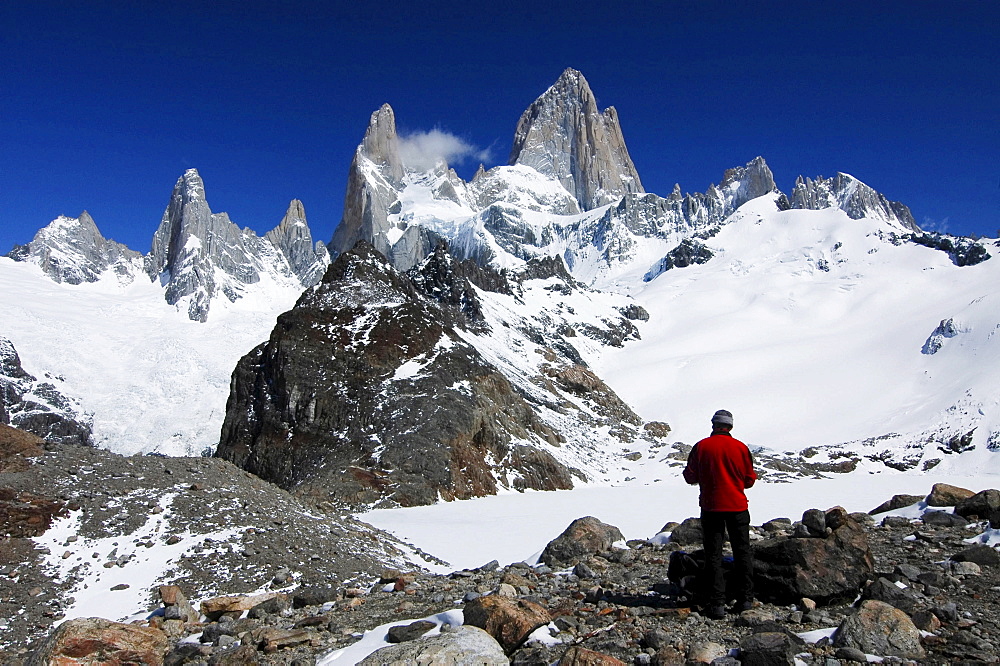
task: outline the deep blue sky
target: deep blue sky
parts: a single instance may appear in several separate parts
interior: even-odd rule
[[[236,223],[263,233],[278,223],[292,197],[303,200],[315,238],[328,241],[341,215],[346,174],[371,112],[387,101],[393,106],[401,132],[441,129],[492,153],[492,164],[506,163],[520,113],[569,66],[583,71],[602,106],[617,107],[627,145],[647,191],[666,195],[677,181],[684,191],[703,191],[728,169],[763,154],[786,193],[797,177],[848,172],[911,208],[919,225],[951,233],[997,235],[1000,213],[1000,2],[529,2],[479,3],[419,2],[60,2],[9,0],[0,4],[0,46],[5,68],[0,80],[0,253],[5,253],[60,214],[91,213],[103,234],[146,253],[174,183],[187,167],[200,169],[212,211],[227,211]],[[469,178],[477,163],[452,165]]]

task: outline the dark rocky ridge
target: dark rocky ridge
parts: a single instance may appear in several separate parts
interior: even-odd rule
[[[406,506],[496,493],[497,477],[510,488],[552,489],[572,487],[572,473],[543,449],[559,444],[559,435],[541,421],[507,379],[457,334],[456,326],[475,329],[484,326],[470,278],[497,289],[509,289],[504,278],[472,266],[460,267],[442,248],[411,277],[399,273],[370,245],[363,243],[334,261],[321,283],[303,295],[293,310],[281,316],[269,340],[241,360],[233,374],[232,389],[217,455],[312,500],[365,504],[386,501]]]

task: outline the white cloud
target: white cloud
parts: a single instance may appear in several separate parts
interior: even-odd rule
[[[405,166],[415,170],[429,170],[440,162],[451,164],[458,164],[470,159],[486,163],[491,160],[490,150],[477,148],[456,136],[436,128],[426,132],[417,132],[399,137],[399,154]]]

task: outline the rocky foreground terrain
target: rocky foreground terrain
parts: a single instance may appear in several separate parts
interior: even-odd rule
[[[754,608],[716,621],[699,614],[696,585],[699,527],[697,519],[664,526],[670,540],[623,542],[617,528],[583,517],[548,544],[540,566],[487,564],[478,569],[433,576],[420,566],[434,559],[352,518],[308,510],[288,494],[221,460],[121,456],[82,446],[49,444],[12,428],[0,427],[0,519],[6,536],[0,544],[0,656],[2,663],[311,664],[381,626],[392,644],[363,663],[546,664],[849,664],[875,654],[886,663],[984,663],[1000,661],[1000,556],[994,547],[973,541],[1000,521],[1000,492],[964,490],[937,484],[928,497],[896,496],[868,516],[830,508],[754,526],[758,600]],[[131,623],[78,617],[73,600],[88,592],[79,583],[102,584],[93,571],[127,572],[151,553],[188,539],[189,547],[140,595],[147,612]],[[69,518],[77,527],[54,550],[37,535],[64,527]],[[919,502],[921,520],[884,513]],[[112,552],[102,550],[105,537],[118,544]]]

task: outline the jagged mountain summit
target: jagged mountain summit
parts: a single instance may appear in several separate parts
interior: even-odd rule
[[[75,284],[97,281],[111,273],[122,285],[128,285],[139,275],[146,274],[149,280],[161,282],[166,301],[187,313],[190,319],[205,322],[213,302],[222,296],[233,302],[246,293],[248,287],[265,279],[278,285],[304,287],[315,284],[329,263],[329,256],[323,242],[313,243],[302,202],[292,201],[281,223],[262,238],[248,228],[241,229],[231,221],[226,213],[212,213],[206,198],[204,183],[196,169],[188,169],[178,180],[152,241],[150,253],[144,256],[102,236],[92,218],[86,211],[77,218],[60,217],[38,232],[30,244],[16,247],[8,256],[16,260],[37,263],[54,281]]]
[[[594,94],[584,76],[578,71],[568,68],[550,88],[528,107],[517,124],[509,164],[528,166],[543,174],[555,177],[576,199],[583,210],[590,210],[616,201],[624,195],[644,192],[640,179],[626,147],[615,107],[599,112]]]
[[[408,164],[400,150],[393,111],[387,104],[374,112],[352,162],[343,220],[331,243],[332,255],[346,257],[359,242],[368,243],[419,297],[383,303],[388,318],[401,324],[388,339],[358,338],[364,348],[394,341],[419,349],[422,329],[390,312],[395,306],[427,309],[437,321],[455,318],[426,300],[444,298],[475,324],[450,326],[477,367],[501,377],[542,423],[567,439],[547,452],[558,462],[601,484],[660,474],[695,436],[694,413],[728,406],[753,415],[745,421],[762,446],[811,455],[822,467],[918,469],[969,454],[989,456],[1000,436],[990,381],[995,355],[993,300],[995,242],[921,233],[907,210],[851,176],[800,180],[790,194],[781,193],[763,157],[729,170],[704,192],[686,193],[678,186],[665,196],[642,191],[612,114],[593,114],[585,78],[569,71],[531,107],[513,164],[480,170],[467,182],[445,164]],[[309,327],[306,322],[348,309],[351,290],[375,289],[360,280],[311,287],[294,313],[273,324],[325,267],[323,248],[312,243],[301,207],[293,202],[280,226],[262,238],[238,230],[224,214],[211,213],[196,171],[179,179],[150,256],[97,261],[87,275],[114,276],[115,281],[37,284],[38,268],[2,258],[4,333],[17,347],[27,372],[66,377],[65,390],[94,415],[94,442],[117,450],[195,453],[216,448],[223,419],[264,418],[225,409],[226,395],[275,421],[236,427],[231,432],[262,432],[277,447],[282,432],[307,432],[298,401],[283,398],[285,372],[301,387],[322,385],[325,363],[351,365],[350,350],[316,356],[314,341],[371,332],[364,317],[339,330]],[[617,426],[578,407],[573,390],[591,397],[593,389],[628,406],[640,422],[670,422],[673,452],[661,456],[642,435],[619,437],[635,425]],[[445,278],[438,252],[443,241],[457,263],[497,274],[524,294]],[[238,377],[261,386],[230,385],[233,367],[271,331],[270,349],[312,352],[304,361],[279,356],[266,369],[241,361]],[[368,379],[351,388],[359,404],[390,404],[379,392],[407,386],[380,375],[405,355],[358,375]],[[356,408],[347,450],[357,468],[389,474],[357,435],[370,412]],[[273,455],[244,458],[290,488],[309,481]],[[588,136],[589,171],[559,171],[577,148],[576,136]],[[488,460],[500,447],[483,454],[484,468],[508,471],[492,477],[497,489],[517,487],[514,468]],[[206,324],[175,326],[160,315],[166,291],[177,310]],[[777,428],[781,401],[796,404],[797,432]],[[581,178],[616,196],[599,205],[580,194]],[[430,485],[412,496],[464,496],[446,484]],[[386,418],[382,437],[403,448],[393,420]],[[259,309],[257,295],[279,292],[282,297]],[[19,258],[43,256],[41,245],[19,251]],[[504,411],[470,411],[502,420]],[[147,276],[120,287],[131,272]],[[554,151],[531,167],[526,159]],[[430,401],[427,411],[447,410]]]
[[[120,243],[104,238],[89,213],[84,210],[77,219],[61,215],[37,232],[33,240],[28,244],[16,247],[7,255],[18,261],[29,261],[40,266],[45,274],[55,281],[74,285],[97,280],[109,270],[121,281],[129,284],[142,269],[142,255]]]
[[[724,172],[721,182],[702,193],[684,194],[678,184],[666,198],[645,191],[624,141],[618,116],[613,107],[599,113],[593,92],[581,73],[570,68],[523,113],[513,137],[510,165],[479,170],[468,183],[442,162],[431,169],[405,164],[399,153],[393,110],[386,104],[374,113],[350,168],[344,215],[330,245],[334,255],[348,251],[360,239],[371,243],[400,270],[412,268],[431,252],[439,239],[446,239],[457,258],[512,267],[532,258],[560,255],[575,278],[597,287],[613,287],[644,278],[648,281],[676,262],[678,253],[695,258],[709,256],[702,244],[744,203],[772,193],[781,194],[763,157]],[[794,208],[815,210],[839,208],[855,219],[870,217],[897,226],[899,233],[919,233],[907,206],[893,202],[851,176],[839,174],[834,179],[798,179],[791,195],[775,198],[775,210]]]

